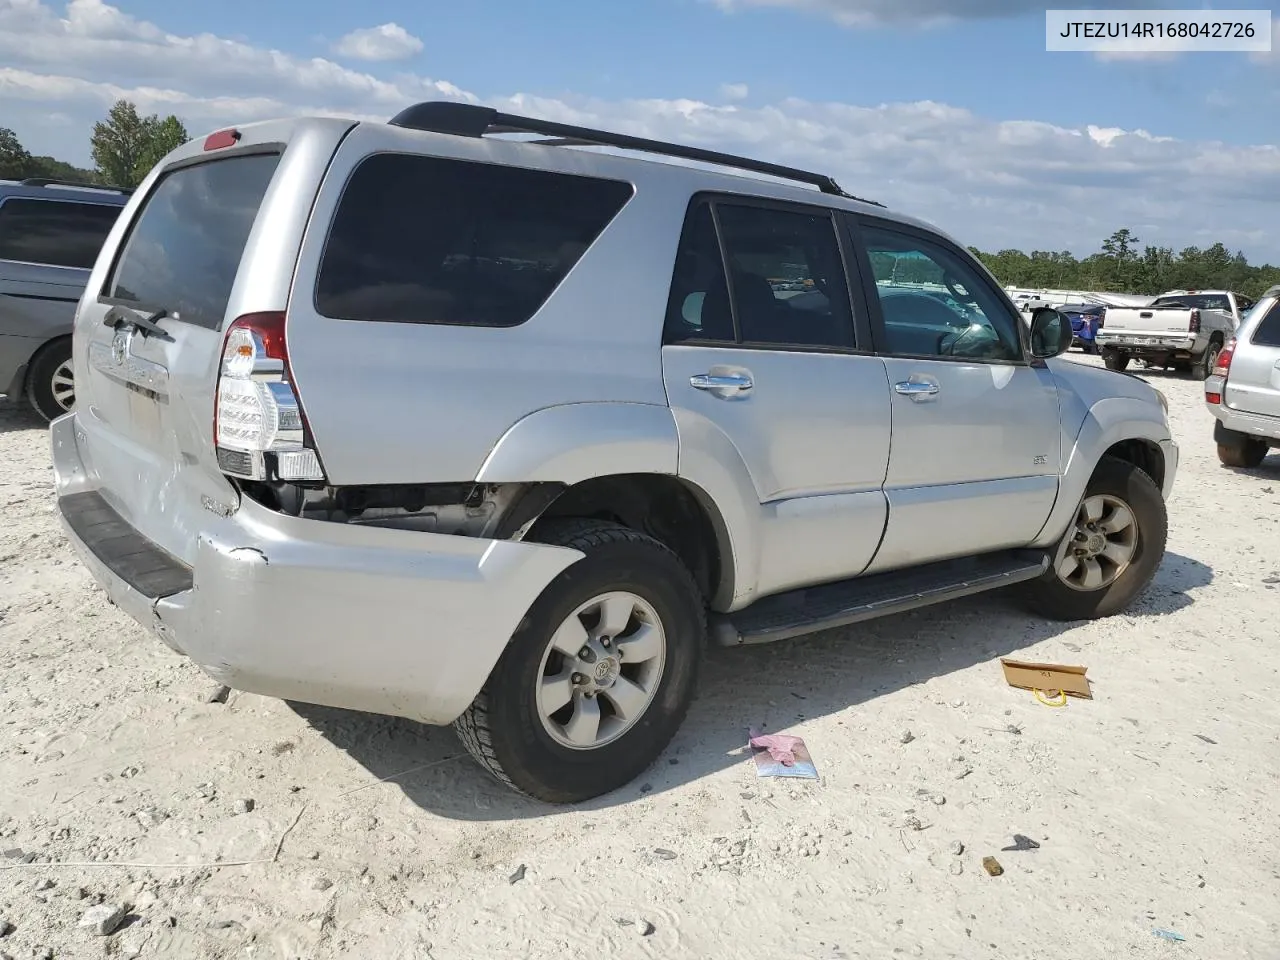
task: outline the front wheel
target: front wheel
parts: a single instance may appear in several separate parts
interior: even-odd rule
[[[1024,597],[1033,611],[1052,619],[1066,621],[1097,619],[1123,611],[1150,583],[1164,555],[1167,535],[1167,511],[1161,492],[1149,475],[1135,465],[1108,456],[1099,463],[1067,531],[1060,542],[1046,574],[1024,586]]]
[[[512,789],[549,803],[572,803],[591,799],[627,784],[650,766],[675,735],[691,703],[706,630],[704,600],[689,570],[672,551],[654,539],[617,524],[592,520],[555,520],[536,533],[538,541],[580,550],[586,555],[558,576],[533,605],[475,701],[454,724],[464,746],[485,769]]]
[[[1108,351],[1103,354],[1104,364],[1107,369],[1115,371],[1123,371],[1127,369],[1131,358],[1126,354],[1115,351]]]

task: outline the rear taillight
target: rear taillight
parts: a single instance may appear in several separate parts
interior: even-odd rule
[[[1223,378],[1219,389],[1225,386],[1237,341],[1233,337],[1219,353],[1211,372],[1211,376]],[[1205,398],[1207,403],[1214,404],[1222,404],[1222,393],[1206,391]]]
[[[324,481],[325,477],[291,377],[285,334],[285,313],[274,312],[243,315],[230,324],[226,330],[215,398],[214,436],[220,470],[232,476],[254,480]]]
[[[1201,317],[1199,309],[1192,309],[1190,313],[1189,328],[1189,332],[1194,333],[1199,333],[1201,329]]]

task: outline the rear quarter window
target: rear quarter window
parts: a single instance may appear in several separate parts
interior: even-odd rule
[[[122,206],[80,201],[9,197],[0,204],[0,259],[13,261],[82,269],[92,268],[105,240],[121,211]]]
[[[1280,347],[1280,299],[1269,308],[1267,313],[1259,322],[1250,339],[1251,343],[1258,346],[1275,347]]]
[[[537,311],[633,194],[631,183],[444,158],[388,153],[366,157],[352,173],[339,202],[321,260],[314,301],[319,314],[338,319],[511,328],[526,321]]]

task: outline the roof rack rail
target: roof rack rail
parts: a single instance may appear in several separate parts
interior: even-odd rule
[[[99,190],[129,195],[133,193],[132,189],[79,181],[66,180],[55,178],[45,178],[36,177],[32,178],[26,178],[20,181],[21,185],[35,187],[57,186]]]
[[[550,138],[531,142],[559,146],[606,146],[735,168],[812,185],[824,193],[883,207],[880,203],[856,197],[845,192],[831,176],[790,167],[714,151],[583,127],[501,113],[493,108],[473,104],[443,101],[427,101],[407,107],[388,122],[392,125],[415,130],[478,138],[488,133],[531,133]]]

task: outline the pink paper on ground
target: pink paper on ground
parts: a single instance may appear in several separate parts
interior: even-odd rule
[[[816,767],[801,737],[781,734],[763,734],[755,728],[749,728],[748,733],[749,748],[752,752],[758,775],[762,777],[777,777],[817,779]]]
[[[764,749],[769,753],[770,757],[786,766],[793,766],[796,761],[796,749],[803,746],[802,738],[788,735],[773,734],[775,735],[759,735],[751,738],[750,745],[758,749]]]

